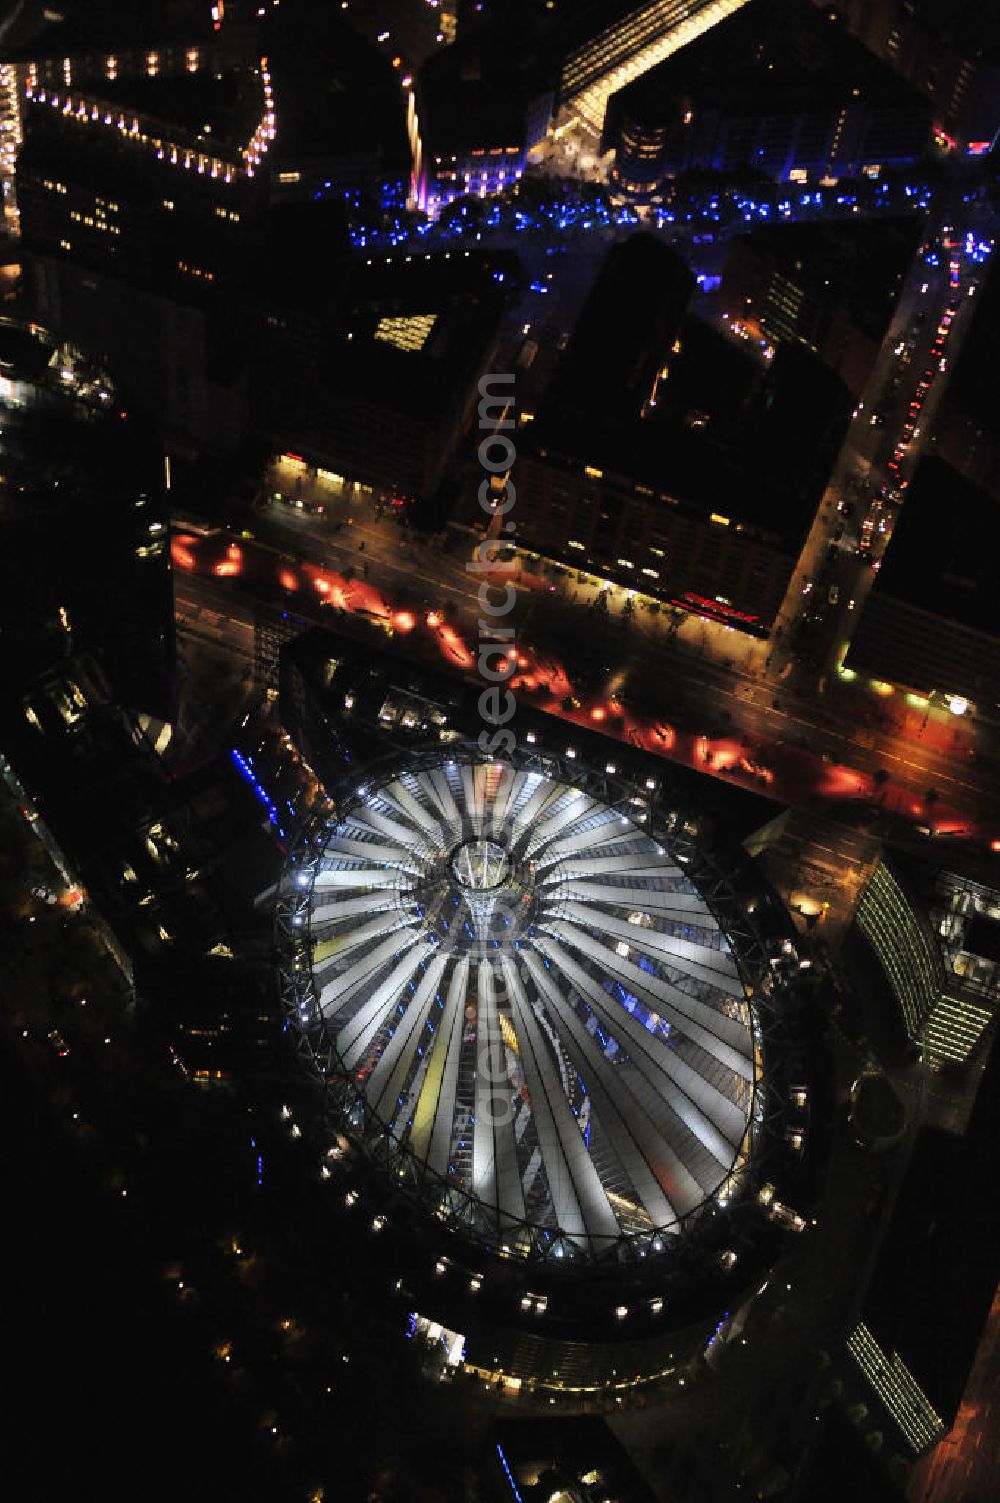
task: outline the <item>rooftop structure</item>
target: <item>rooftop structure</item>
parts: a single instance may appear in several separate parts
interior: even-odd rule
[[[994,1017],[1000,997],[1000,968],[997,963],[1000,905],[999,894],[970,880],[941,871],[930,881],[925,873],[901,875],[883,862],[878,865],[857,909],[857,924],[886,973],[907,1037],[932,1059],[962,1064],[979,1046]]]
[[[1000,543],[1000,518],[994,498],[965,479],[938,457],[928,457],[919,464],[901,508],[876,583],[863,610],[846,659],[848,666],[925,695],[938,694],[961,713],[971,701],[986,715],[995,715],[1000,701],[1000,660],[997,653],[996,573],[994,563]]]
[[[803,1194],[810,1052],[797,1002],[807,979],[784,916],[740,847],[704,832],[643,758],[616,747],[615,765],[596,732],[573,732],[539,712],[519,712],[522,744],[491,758],[473,740],[478,690],[336,634],[314,632],[281,650],[281,718],[325,792],[293,845],[279,889],[276,923],[282,1002],[307,1075],[321,1088],[337,1190],[363,1206],[387,1239],[403,1238],[416,1332],[446,1334],[447,1362],[499,1381],[581,1391],[646,1381],[704,1344],[733,1288],[774,1256],[781,1237],[808,1224],[787,1202]]]
[[[997,1131],[999,1056],[994,1046],[985,1067],[965,1134],[961,1138],[937,1128],[923,1127],[917,1135],[862,1308],[860,1323],[847,1344],[851,1357],[892,1425],[903,1454],[911,1457],[928,1451],[954,1423],[992,1306],[998,1282],[998,1258],[991,1230],[1000,1209],[1000,1197],[989,1168]]]
[[[762,634],[781,601],[854,404],[846,385],[803,347],[784,343],[770,363],[684,311],[694,280],[671,249],[639,233],[611,251],[519,451],[520,536],[530,547],[684,606],[688,604]]]
[[[36,678],[78,654],[94,652],[121,700],[132,708],[166,714],[173,674],[173,620],[161,458],[151,435],[120,407],[115,387],[107,373],[36,326],[0,321],[0,519],[6,543],[0,563],[0,618],[7,685],[25,692]],[[76,712],[67,705],[68,724]]]
[[[457,1222],[472,1237],[515,1256],[596,1260],[658,1252],[695,1217],[737,1193],[752,1141],[754,1089],[759,1069],[750,1004],[727,933],[685,871],[689,857],[646,828],[623,796],[611,805],[529,765],[483,761],[442,751],[435,766],[424,758],[358,790],[294,878],[308,893],[307,930],[316,1007],[332,1052],[329,1082],[354,1130],[384,1139],[388,1170],[417,1187],[430,1212]],[[475,1062],[485,1049],[499,1061],[492,1079]]]
[[[975,0],[834,0],[834,7],[860,39],[931,101],[939,144],[977,156],[989,151],[1000,125],[998,86],[1000,79],[1000,15],[994,6]]]
[[[786,339],[803,344],[837,372],[856,396],[862,392],[897,304],[902,283],[917,246],[920,230],[917,219],[763,225],[732,241],[723,268],[717,303],[737,326],[750,329],[774,345]]]
[[[399,73],[377,47],[360,36],[341,11],[306,0],[288,0],[269,15],[265,43],[277,106],[277,134],[270,156],[273,198],[311,201],[316,193],[351,202],[362,199],[402,209],[411,186],[411,155],[406,130],[404,100]]]
[[[421,201],[431,213],[453,199],[466,194],[485,195],[513,187],[523,171],[528,135],[526,87],[511,70],[509,54],[493,55],[489,44],[474,48],[461,42],[430,57],[422,69],[418,80],[417,101],[423,170],[419,191]]]
[[[994,260],[986,269],[986,275],[976,294],[974,311],[953,366],[941,404],[933,420],[935,451],[964,477],[996,498],[1000,498],[1000,379],[995,358],[995,330],[1000,312],[1000,274]]]
[[[609,96],[738,10],[747,0],[695,0],[694,5],[680,0],[649,0],[637,5],[634,0],[617,0],[609,19],[607,6],[590,4],[574,10],[562,42],[563,58],[559,82],[559,98],[564,118],[576,118],[585,122],[597,135],[601,132]]]
[[[930,141],[930,110],[924,98],[875,59],[838,21],[797,0],[753,0],[610,99],[604,131],[604,147],[616,149],[615,180],[626,189],[646,193],[665,177],[691,170],[762,173],[778,181],[857,175],[912,161],[922,156]]]
[[[303,360],[303,336],[293,322],[285,329],[270,320],[256,393],[258,431],[273,437],[276,446],[303,454],[352,479],[409,497],[430,496],[475,406],[477,381],[487,366],[497,337],[506,288],[514,284],[518,265],[510,253],[435,253],[403,261],[375,259],[353,267],[340,283],[338,304],[328,302],[307,320],[311,362]]]

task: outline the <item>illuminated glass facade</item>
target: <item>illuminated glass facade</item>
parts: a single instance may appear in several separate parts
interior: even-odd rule
[[[416,1187],[428,1210],[476,1240],[514,1256],[601,1261],[630,1243],[640,1255],[661,1253],[687,1223],[735,1195],[750,1154],[759,1051],[751,1005],[727,934],[662,833],[652,833],[640,798],[607,803],[562,779],[516,761],[486,761],[441,749],[438,760],[359,788],[290,879],[307,897],[302,926],[313,1000],[301,1004],[298,1024],[324,1033],[347,1132],[382,1139],[387,1168]]]
[[[563,107],[568,114],[585,120],[596,132],[602,131],[608,99],[615,92],[739,9],[747,0],[657,0],[652,4],[637,7],[570,53],[562,70],[560,96]]]
[[[967,1060],[994,1016],[989,1002],[996,1000],[993,987],[968,988],[963,975],[963,968],[975,974],[976,967],[962,958],[963,898],[956,892],[951,903],[929,918],[917,906],[885,863],[879,863],[858,908],[857,925],[873,949],[889,981],[908,1037],[932,1057],[958,1063]],[[951,947],[951,964],[944,961],[950,950],[941,946],[932,926],[933,919],[946,947]],[[966,907],[974,898],[970,890],[965,896]]]
[[[915,1455],[921,1455],[932,1447],[945,1433],[945,1425],[902,1358],[896,1353],[886,1354],[865,1324],[861,1321],[848,1339],[848,1350],[855,1363],[899,1429],[907,1444]]]

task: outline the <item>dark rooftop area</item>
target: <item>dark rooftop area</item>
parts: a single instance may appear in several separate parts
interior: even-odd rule
[[[862,1314],[884,1350],[898,1351],[945,1422],[950,1424],[958,1408],[1000,1277],[1000,1256],[995,1235],[1000,1199],[993,1163],[1000,1110],[1000,1052],[994,1047],[979,1087],[969,1127],[962,1138],[936,1128],[921,1128],[910,1158]]]
[[[982,913],[977,912],[970,919],[966,933],[964,947],[968,952],[984,959],[1000,963],[1000,922]]]
[[[901,508],[875,587],[878,594],[888,596],[966,626],[996,635],[1000,627],[996,595],[1000,580],[1000,508],[991,497],[961,477],[946,463],[931,456],[921,462],[908,490],[905,505]]]
[[[675,253],[642,233],[611,252],[560,363],[530,436],[533,448],[556,453],[664,491],[676,499],[751,524],[794,544],[804,535],[854,403],[842,382],[805,349],[782,345],[769,368],[685,310],[694,280]]]
[[[101,76],[91,78],[81,75],[74,80],[77,89],[173,126],[208,152],[244,147],[260,123],[264,110],[264,95],[260,76],[247,70],[216,73],[201,70],[192,74],[146,77],[120,77],[113,81]]]
[[[419,78],[420,118],[426,149],[433,155],[457,154],[477,147],[520,146],[524,136],[524,109],[516,79],[492,62],[489,45],[477,50],[460,44],[432,55],[422,69]]]
[[[930,33],[951,41],[974,56],[981,54],[994,60],[1000,54],[1000,12],[993,0],[910,0],[918,25]]]
[[[1000,429],[1000,369],[996,357],[996,333],[1000,316],[1000,273],[994,261],[988,267],[984,282],[977,293],[975,312],[952,370],[943,403],[944,413],[956,410],[976,426],[995,433]]]
[[[379,50],[355,31],[339,13],[312,0],[286,0],[268,22],[266,47],[275,96],[278,132],[272,151],[275,169],[359,154],[381,154],[405,174],[410,160],[405,128],[404,99],[397,72]]]
[[[214,35],[210,4],[200,0],[87,0],[58,0],[56,4],[33,5],[41,20],[51,18],[41,31],[23,44],[20,50],[25,57],[38,58],[71,56],[77,52],[160,43],[209,41]]]
[[[679,96],[694,99],[702,109],[720,105],[730,114],[744,107],[760,112],[765,98],[774,110],[786,109],[789,101],[813,102],[821,98],[838,98],[859,90],[867,100],[910,100],[918,108],[921,97],[853,37],[838,19],[801,0],[754,0],[614,95],[610,107],[651,119],[675,113]]]
[[[814,290],[826,303],[841,305],[860,329],[880,341],[893,313],[905,273],[912,260],[921,232],[920,220],[911,218],[765,224],[734,241],[730,255],[744,243],[751,249],[765,252],[790,271],[797,282]]]
[[[543,422],[557,431],[561,442],[580,435],[637,417],[655,378],[676,337],[696,282],[680,255],[652,235],[640,232],[614,247],[607,256],[557,368],[543,407]]]

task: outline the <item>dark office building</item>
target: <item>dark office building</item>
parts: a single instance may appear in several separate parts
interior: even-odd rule
[[[984,1072],[966,1133],[960,1138],[935,1127],[924,1127],[917,1136],[857,1327],[847,1344],[854,1362],[894,1428],[904,1454],[919,1455],[930,1449],[954,1423],[1000,1279],[1000,1267],[993,1230],[1000,1207],[995,1177],[989,1172],[996,1139],[1000,1064],[995,1048]],[[973,1404],[989,1395],[971,1394]]]
[[[173,668],[173,607],[167,535],[163,461],[149,434],[121,408],[109,377],[36,329],[7,323],[0,327],[0,407],[2,411],[0,511],[5,545],[0,563],[0,643],[4,679],[17,718],[27,715],[20,698],[42,677],[80,654],[91,654],[121,704],[165,718],[170,711]],[[67,726],[73,726],[82,708],[70,691],[59,699],[59,713]]]
[[[849,667],[912,690],[974,702],[982,714],[994,715],[1000,702],[1000,660],[996,598],[1000,527],[995,499],[960,476],[944,461],[934,457],[922,461],[909,487],[875,585],[864,608],[846,660]]]
[[[249,259],[268,195],[262,164],[275,130],[271,84],[252,31],[230,15],[216,30],[208,8],[150,8],[123,18],[114,7],[100,7],[43,32],[16,68],[24,82],[23,141],[17,168],[17,193],[30,306],[40,322],[109,360],[130,400],[158,413],[163,432],[179,447],[230,446],[233,422],[229,356],[234,319],[222,309],[222,291]]]
[[[920,235],[918,220],[765,225],[732,241],[723,268],[717,302],[730,319],[775,344],[785,340],[801,343],[840,376],[856,397],[860,395],[880,349]]]
[[[422,166],[419,201],[432,212],[459,196],[494,194],[514,186],[523,172],[528,141],[529,86],[519,78],[508,46],[495,47],[492,35],[479,44],[462,41],[430,57],[422,69],[418,80],[417,103]]]
[[[292,314],[267,317],[255,391],[254,429],[275,444],[366,485],[407,497],[427,497],[433,492],[455,447],[473,419],[479,377],[488,369],[498,335],[505,291],[513,283],[517,263],[511,255],[437,253],[402,262],[377,259],[356,266],[344,280],[334,306],[322,311],[306,308],[298,322]]]
[[[360,206],[403,210],[411,187],[411,153],[406,131],[404,97],[400,75],[383,52],[358,34],[340,11],[312,0],[286,0],[270,16],[263,43],[278,105],[276,138],[269,154],[272,200],[309,202],[317,193]]]
[[[763,635],[778,610],[854,403],[843,383],[802,346],[782,344],[771,363],[684,312],[694,280],[675,253],[651,237],[638,235],[611,251],[535,420],[523,433],[517,464],[520,540],[531,548],[689,609]]]
[[[605,123],[603,147],[616,152],[613,179],[624,190],[641,194],[655,189],[664,179],[686,171],[709,169],[728,174],[750,171],[784,182],[872,173],[920,158],[930,142],[930,109],[920,95],[877,61],[838,22],[795,0],[752,0],[731,16],[611,97]]]
[[[935,451],[968,480],[1000,500],[1000,376],[996,356],[996,332],[1000,311],[1000,275],[993,263],[977,292],[973,319],[966,332],[933,423]]]
[[[853,33],[902,77],[929,100],[940,142],[974,156],[988,152],[1000,128],[1000,12],[992,4],[971,0],[834,0],[833,8],[842,15]]]
[[[639,5],[633,0],[614,0],[613,4],[592,2],[567,8],[552,41],[557,64],[559,105],[582,118],[600,132],[609,96],[629,79],[656,65],[676,46],[678,37],[693,38],[718,23],[720,18],[737,10],[744,0],[647,0]]]

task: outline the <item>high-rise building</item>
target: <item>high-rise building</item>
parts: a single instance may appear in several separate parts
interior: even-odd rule
[[[561,119],[583,119],[597,135],[602,131],[609,96],[738,10],[747,0],[650,0],[638,5],[632,0],[618,0],[613,6],[591,3],[575,9],[558,39],[561,56],[558,95]]]
[[[882,344],[919,239],[920,225],[916,219],[765,224],[730,240],[717,293],[717,305],[728,317],[732,326],[776,345],[785,340],[801,343],[837,372],[855,395],[860,396]]]
[[[993,721],[1000,712],[1000,677],[995,564],[1000,538],[996,501],[934,455],[922,460],[907,491],[875,583],[864,606],[846,657],[847,667],[930,698],[962,715],[972,703],[980,714]]]
[[[763,636],[778,611],[854,403],[845,385],[804,347],[783,343],[771,361],[685,312],[694,280],[675,251],[641,233],[611,251],[533,421],[522,429],[518,450],[519,543],[608,580]]]
[[[222,291],[242,274],[267,204],[268,185],[263,163],[275,131],[271,79],[254,34],[227,6],[214,21],[208,7],[152,7],[128,14],[107,3],[45,29],[16,66],[24,88],[23,143],[18,160],[18,202],[29,307],[40,322],[108,359],[130,401],[158,414],[163,432],[178,447],[198,448],[215,438],[226,382],[218,378],[228,333]]]
[[[804,181],[878,173],[922,158],[931,140],[931,110],[924,97],[868,52],[836,17],[820,13],[798,0],[753,0],[610,99],[604,126],[604,149],[615,150],[614,181],[628,192],[646,193],[665,179],[690,170],[760,173],[777,181]]]
[[[961,0],[945,5],[938,0],[833,0],[833,8],[845,18],[851,30],[877,55],[930,100],[939,143],[975,156],[990,151],[1000,129],[1000,13],[993,5]]]
[[[0,567],[0,628],[6,692],[3,714],[30,718],[31,704],[23,698],[40,678],[84,653],[94,658],[118,703],[165,718],[171,709],[174,665],[173,609],[162,456],[150,433],[123,409],[109,376],[37,328],[3,322],[0,326],[0,468],[0,512],[5,540]],[[70,727],[79,711],[68,693],[59,712]]]

